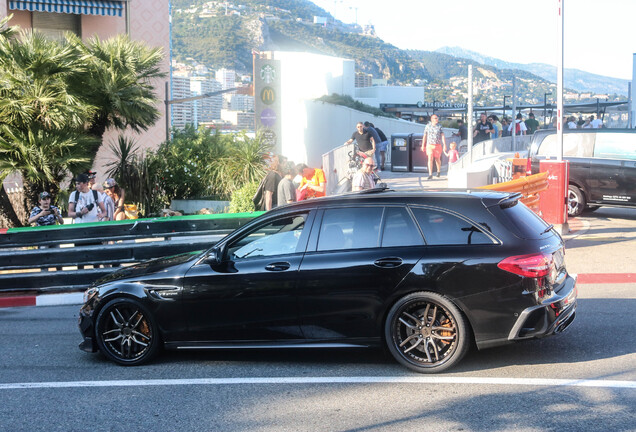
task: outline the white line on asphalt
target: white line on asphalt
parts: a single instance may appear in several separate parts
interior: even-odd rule
[[[386,383],[427,384],[463,384],[486,385],[534,386],[555,387],[588,387],[626,389],[636,389],[636,381],[571,379],[505,378],[453,377],[363,377],[266,377],[244,378],[221,378],[130,380],[86,381],[52,382],[32,382],[0,384],[0,390],[25,389],[100,387],[128,387],[151,386],[214,385],[261,384],[363,384]]]

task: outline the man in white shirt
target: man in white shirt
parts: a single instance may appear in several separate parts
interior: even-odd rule
[[[508,129],[511,135],[515,134],[514,135],[518,136],[522,135],[526,135],[527,131],[527,128],[523,120],[523,117],[521,113],[518,113],[516,117],[516,121],[510,125]]]
[[[97,191],[94,191],[89,188],[89,179],[87,174],[80,174],[75,178],[76,184],[76,191],[72,192],[69,197],[69,207],[68,216],[74,219],[74,223],[98,222],[98,208],[103,215],[106,211],[102,199]]]
[[[603,122],[601,118],[601,115],[599,114],[596,119],[592,120],[591,123],[592,128],[596,129],[597,128],[602,128],[603,126]]]
[[[375,187],[375,183],[372,172],[375,167],[374,161],[372,157],[368,157],[363,161],[362,166],[354,176],[352,180],[352,191],[359,191],[367,189],[372,189]]]

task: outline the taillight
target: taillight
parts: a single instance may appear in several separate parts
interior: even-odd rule
[[[506,271],[522,276],[536,278],[544,277],[550,274],[551,268],[554,262],[551,254],[543,253],[535,254],[512,256],[505,259],[498,263],[498,267]]]

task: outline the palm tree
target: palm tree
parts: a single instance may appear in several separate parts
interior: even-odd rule
[[[126,35],[119,35],[104,41],[95,36],[85,44],[75,35],[67,35],[68,40],[86,62],[88,73],[85,79],[76,83],[75,91],[95,106],[96,110],[90,122],[89,133],[101,138],[109,126],[122,130],[128,127],[135,131],[146,130],[159,119],[159,112],[156,107],[158,100],[152,80],[166,76],[159,67],[163,56],[161,48],[149,48],[141,42],[133,41]]]
[[[68,83],[76,81],[85,71],[82,61],[73,47],[50,40],[37,32],[26,31],[18,33],[13,29],[4,29],[0,34],[0,170],[2,178],[16,170],[22,174],[26,192],[23,207],[34,200],[38,190],[46,189],[53,193],[57,192],[59,183],[70,171],[88,168],[99,145],[99,141],[81,132],[96,109],[71,92]],[[0,211],[11,220],[12,225],[22,225],[11,215],[16,213],[10,203],[0,197]]]

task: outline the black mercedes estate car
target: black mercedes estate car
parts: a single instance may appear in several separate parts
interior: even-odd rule
[[[576,277],[567,273],[564,263],[564,244],[559,234],[519,201],[520,195],[491,191],[434,191],[410,193],[376,189],[369,191],[315,199],[279,207],[260,216],[201,253],[177,255],[117,270],[87,290],[78,323],[84,340],[79,347],[88,352],[100,351],[108,358],[122,365],[138,365],[151,359],[161,349],[188,349],[358,347],[386,346],[397,361],[417,372],[432,373],[446,370],[459,362],[473,343],[480,349],[563,332],[574,320],[576,305]]]

